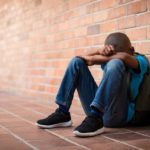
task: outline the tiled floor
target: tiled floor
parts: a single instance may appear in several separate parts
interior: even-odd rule
[[[75,126],[79,124],[84,117],[84,116],[80,108],[71,107],[73,123],[74,121],[73,127],[44,130],[37,128],[35,125],[35,121],[46,116],[56,108],[55,104],[37,100],[24,98],[23,97],[15,96],[8,94],[1,93],[0,96],[0,150],[30,150],[28,149],[41,150],[139,150],[143,149],[146,150],[150,150],[150,127],[127,128],[115,129],[105,129],[106,133],[95,137],[89,138],[79,138],[74,136],[72,132]]]

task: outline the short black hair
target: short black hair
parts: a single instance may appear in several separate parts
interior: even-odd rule
[[[115,49],[117,52],[121,52],[126,51],[126,52],[130,50],[131,48],[131,43],[129,38],[126,34],[119,32],[114,32],[116,33],[112,33],[108,35],[105,41],[105,45],[113,45]]]

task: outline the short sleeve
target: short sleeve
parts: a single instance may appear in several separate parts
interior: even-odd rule
[[[137,54],[136,58],[139,64],[140,69],[140,73],[137,73],[132,70],[132,73],[139,75],[144,75],[147,71],[149,66],[149,62],[148,61],[145,57],[146,56],[138,55]]]

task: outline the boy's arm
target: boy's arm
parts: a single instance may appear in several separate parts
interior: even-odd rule
[[[129,67],[133,69],[138,70],[139,69],[139,65],[138,61],[134,56],[127,53],[122,52],[118,52],[120,53],[116,53],[115,55],[110,56],[110,59],[116,59],[114,58],[121,59],[123,61],[124,61],[125,64]]]
[[[100,64],[110,61],[112,59],[120,59],[128,66],[133,69],[138,69],[139,67],[138,61],[137,61],[135,57],[127,53],[120,52],[113,55],[109,56],[96,55],[92,56],[82,56],[81,58],[85,60],[88,66],[89,65]]]
[[[85,56],[81,55],[83,56],[76,56],[84,60],[88,66],[91,66],[95,64],[101,64],[106,62],[110,60],[109,59],[107,56],[98,55],[90,56],[83,55]]]
[[[99,55],[100,53],[99,54],[99,49],[93,49],[89,51],[86,53],[86,57],[87,56]]]
[[[115,50],[113,46],[111,45],[107,45],[103,48],[95,49],[93,49],[87,52],[86,56],[92,56],[96,55],[109,56],[115,53]]]

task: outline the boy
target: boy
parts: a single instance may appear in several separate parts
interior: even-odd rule
[[[83,122],[77,127],[75,129],[73,133],[77,136],[83,137],[94,136],[103,133],[103,126],[108,127],[118,127],[123,126],[129,123],[132,119],[134,115],[135,107],[134,100],[138,94],[141,83],[146,72],[148,68],[148,63],[146,59],[141,55],[135,55],[134,50],[132,46],[128,37],[123,33],[118,32],[110,34],[105,41],[105,45],[104,49],[100,50],[96,50],[90,53],[85,56],[78,56],[72,59],[67,69],[56,97],[56,102],[58,105],[58,109],[53,113],[46,118],[37,121],[36,125],[42,128],[67,127],[72,125],[71,117],[69,111],[72,101],[75,89],[77,89],[81,103],[86,114],[87,115]],[[98,87],[94,80],[87,66],[100,64],[104,72],[103,78],[101,82]],[[129,72],[131,76],[130,86],[132,94],[133,99],[131,104],[128,94],[127,75]]]

